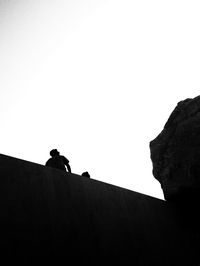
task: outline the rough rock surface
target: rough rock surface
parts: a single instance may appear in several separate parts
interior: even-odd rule
[[[162,131],[155,139],[150,142],[151,159],[153,164],[153,175],[160,183],[163,190],[165,199],[168,200],[181,200],[185,199],[200,200],[200,95],[192,99],[186,99],[179,102],[174,110],[171,114]]]

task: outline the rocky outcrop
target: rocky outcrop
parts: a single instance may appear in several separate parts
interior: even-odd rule
[[[169,118],[160,134],[155,139],[150,142],[151,159],[153,164],[153,175],[160,183],[163,190],[165,199],[168,200],[200,200],[200,95],[192,99],[186,99],[179,102]]]

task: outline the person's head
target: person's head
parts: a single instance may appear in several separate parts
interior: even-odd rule
[[[50,154],[52,157],[60,154],[57,150],[58,149],[54,149],[50,151]]]
[[[83,171],[82,176],[90,178],[90,174],[88,172],[84,172]]]

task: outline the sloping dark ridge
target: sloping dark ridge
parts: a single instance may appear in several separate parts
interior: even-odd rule
[[[72,260],[71,265],[78,263],[85,265],[115,265],[119,263],[124,265],[132,263],[132,265],[197,265],[196,246],[196,239],[200,236],[184,222],[176,207],[171,204],[156,198],[74,174],[67,173],[51,168],[0,154],[0,183],[1,191],[0,196],[1,256],[8,258],[12,262],[20,261],[21,263],[36,264],[61,263],[63,259],[67,261]]]

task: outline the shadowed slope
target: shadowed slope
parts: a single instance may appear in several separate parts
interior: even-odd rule
[[[20,258],[20,262],[32,263],[60,263],[64,259],[67,263],[71,259],[75,263],[94,265],[114,265],[118,263],[125,265],[130,262],[134,265],[196,265],[194,236],[181,222],[181,218],[177,214],[175,208],[168,203],[158,199],[101,182],[40,165],[0,154],[0,185],[1,189],[0,198],[0,230],[1,256],[7,256],[12,263]]]

